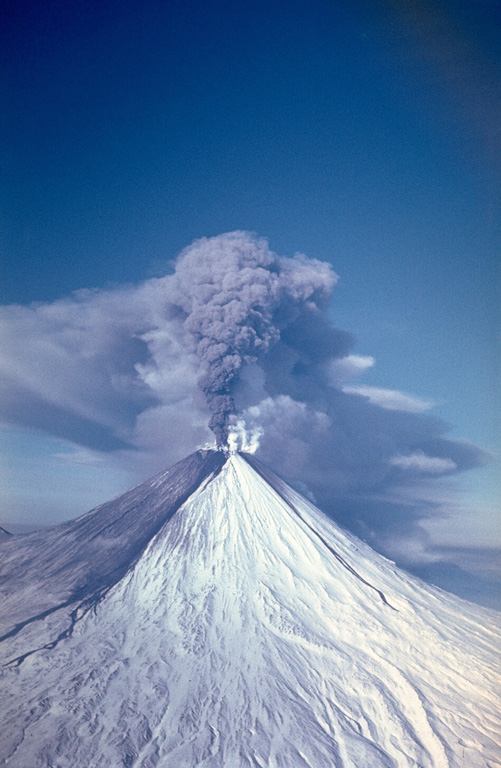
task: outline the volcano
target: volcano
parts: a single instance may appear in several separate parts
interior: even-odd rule
[[[14,768],[365,768],[493,768],[501,765],[501,703],[499,699],[499,615],[424,584],[336,525],[307,500],[247,454],[200,450],[160,475],[74,521],[28,535],[1,537],[2,717],[0,727],[0,764]]]

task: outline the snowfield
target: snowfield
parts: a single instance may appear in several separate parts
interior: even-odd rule
[[[500,632],[498,614],[435,589],[407,574],[329,520],[310,503],[249,456],[200,451],[153,480],[79,519],[42,533],[2,539],[2,695],[0,734],[0,765],[21,768],[483,768],[501,767]]]

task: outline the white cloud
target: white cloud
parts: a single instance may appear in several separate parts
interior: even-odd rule
[[[350,355],[332,361],[329,370],[329,374],[331,381],[334,385],[339,385],[351,379],[359,376],[375,365],[375,359],[371,356]]]
[[[411,471],[428,474],[439,475],[448,472],[454,471],[457,467],[456,463],[450,458],[444,458],[428,456],[423,451],[419,450],[413,453],[405,455],[395,455],[389,459],[390,465],[406,471]]]
[[[388,410],[401,411],[411,413],[420,413],[428,410],[432,408],[434,403],[397,390],[367,386],[357,386],[353,387],[344,387],[343,391],[350,394],[360,395],[368,398],[371,403]]]

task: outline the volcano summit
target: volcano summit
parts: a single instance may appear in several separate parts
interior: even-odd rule
[[[2,568],[2,663],[3,715],[0,730],[0,764],[14,768],[196,768],[391,768],[493,768],[501,765],[498,654],[501,639],[496,612],[467,603],[409,576],[327,518],[309,502],[247,454],[199,451],[160,475],[74,521],[26,536],[3,536],[0,545]]]

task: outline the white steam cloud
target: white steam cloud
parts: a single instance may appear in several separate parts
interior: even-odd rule
[[[259,447],[260,439],[263,433],[262,427],[257,426],[249,430],[246,425],[244,420],[240,419],[229,426],[228,437],[228,447],[230,453],[240,452],[240,451],[252,454],[256,453]]]

